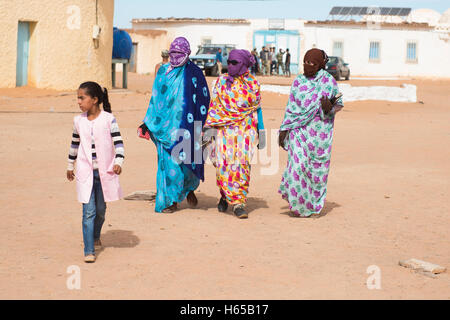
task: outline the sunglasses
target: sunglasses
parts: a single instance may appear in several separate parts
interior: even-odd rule
[[[239,62],[235,60],[227,60],[228,64],[235,65],[239,64]]]

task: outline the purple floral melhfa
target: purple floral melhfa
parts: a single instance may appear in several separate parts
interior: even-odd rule
[[[303,179],[302,178],[301,184],[303,189],[305,189],[307,186],[307,184],[305,180]]]
[[[309,134],[313,137],[317,136],[317,131],[315,131],[312,127],[309,132]]]
[[[325,152],[322,148],[318,148],[317,153],[318,156],[322,156]]]
[[[305,202],[305,200],[302,195],[301,197],[300,195],[299,199],[299,203],[303,205]]]
[[[294,197],[297,197],[298,195],[298,194],[294,188],[291,188],[290,193],[291,191],[291,195]]]
[[[302,162],[301,167],[302,172],[305,172],[306,170],[306,169],[303,163]]]

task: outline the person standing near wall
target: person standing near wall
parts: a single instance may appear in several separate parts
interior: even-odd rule
[[[258,74],[260,72],[259,67],[259,60],[256,47],[255,47],[251,53],[253,57],[255,59],[255,63],[252,67],[251,65],[251,73],[254,75]]]
[[[283,61],[283,57],[285,52],[280,48],[279,51],[276,56],[277,62],[276,74],[279,75],[279,68],[281,67],[283,76],[285,73],[285,67]]]
[[[273,46],[271,49],[270,47],[269,58],[270,62],[269,66],[270,70],[270,74],[271,76],[274,72],[276,68],[276,64],[275,49]]]
[[[219,48],[217,53],[216,54],[216,61],[218,68],[218,75],[220,76],[222,73],[222,63],[223,61],[222,50],[223,49]]]
[[[285,67],[285,75],[289,77],[291,76],[290,67],[291,54],[290,53],[288,47],[286,50]]]
[[[260,52],[261,66],[263,75],[267,75],[269,71],[268,64],[268,52],[266,47],[264,46],[263,46],[261,51]]]
[[[160,67],[165,64],[169,63],[169,52],[168,50],[164,50],[161,52],[161,56],[163,60],[155,66],[155,72],[154,76],[156,79],[156,76]]]

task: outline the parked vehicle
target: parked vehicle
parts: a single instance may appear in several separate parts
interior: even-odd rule
[[[326,66],[325,70],[333,76],[337,81],[341,80],[341,78],[345,77],[345,80],[349,80],[350,76],[350,69],[348,66],[349,64],[344,62],[342,58],[334,56],[330,56],[329,61]]]
[[[191,56],[190,59],[200,68],[205,71],[205,75],[210,76],[218,76],[218,68],[216,59],[216,55],[220,47],[222,50],[222,73],[227,72],[228,69],[227,60],[229,53],[232,49],[236,49],[234,45],[217,44],[208,44],[200,46],[198,51],[195,56]]]

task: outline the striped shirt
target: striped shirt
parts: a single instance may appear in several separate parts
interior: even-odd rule
[[[111,136],[114,144],[115,150],[115,160],[114,164],[122,167],[124,159],[124,149],[123,140],[121,136],[120,131],[116,119],[114,118],[111,124]],[[74,163],[77,159],[78,151],[80,143],[80,137],[75,126],[73,128],[72,140],[68,160],[68,169],[66,170],[73,171],[74,169]],[[92,145],[92,152],[93,168],[94,170],[98,169],[96,149],[95,148],[95,143],[93,135],[93,131],[91,129]]]

